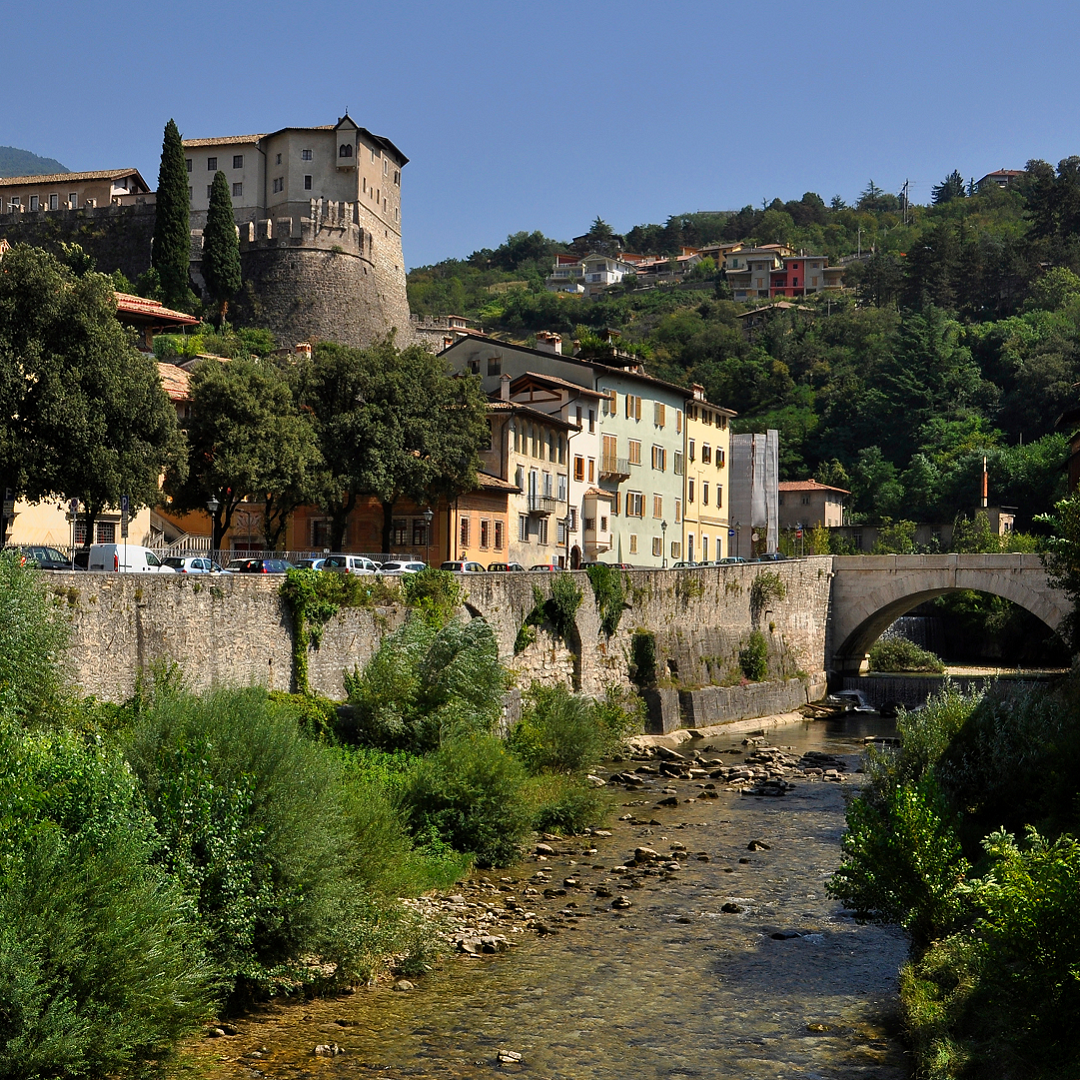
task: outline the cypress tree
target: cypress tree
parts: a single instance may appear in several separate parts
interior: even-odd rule
[[[188,305],[190,292],[189,277],[190,243],[189,208],[190,198],[185,157],[180,134],[174,120],[170,119],[165,128],[157,189],[155,225],[152,249],[152,265],[157,271],[161,284],[163,303],[178,308]]]
[[[222,171],[218,171],[213,180],[204,235],[202,271],[210,297],[219,307],[218,319],[219,325],[224,323],[229,301],[241,287],[241,272],[238,239],[227,178]]]

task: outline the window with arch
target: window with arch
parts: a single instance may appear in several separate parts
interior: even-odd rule
[[[351,158],[353,155],[353,147],[349,144],[341,144],[339,150],[339,158]]]

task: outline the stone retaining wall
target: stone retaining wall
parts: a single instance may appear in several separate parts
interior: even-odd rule
[[[902,705],[910,709],[924,704],[929,696],[936,694],[941,690],[944,681],[943,677],[911,675],[881,676],[848,676],[843,678],[843,689],[856,689],[861,691],[869,704],[878,709],[885,705]],[[965,693],[981,690],[1000,677],[992,675],[978,675],[968,676],[956,675],[949,678],[951,686]],[[1043,680],[1028,678],[1018,680],[1010,675],[1001,678],[1011,683],[1021,681],[1027,683]]]

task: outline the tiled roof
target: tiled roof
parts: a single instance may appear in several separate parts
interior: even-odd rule
[[[478,471],[478,479],[480,487],[492,490],[511,492],[518,492],[521,490],[517,485],[490,474],[483,471]]]
[[[0,178],[0,186],[22,186],[36,184],[63,184],[73,182],[81,182],[99,180],[111,180],[139,174],[137,169],[132,168],[84,172],[73,172],[54,174],[8,177]]]
[[[256,143],[265,136],[261,134],[251,134],[253,135],[229,136],[218,138],[194,139],[183,140],[182,144],[184,148],[195,148],[218,145],[251,144]]]
[[[584,497],[598,497],[610,500],[614,500],[614,493],[606,491],[597,487],[591,487],[584,492]]]
[[[158,370],[165,390],[170,399],[176,401],[185,401],[190,399],[190,377],[189,373],[173,364],[158,361]]]
[[[166,308],[158,302],[130,294],[115,292],[118,314],[137,316],[150,320],[188,325],[197,325],[199,320],[187,314]]]
[[[575,391],[583,395],[600,399],[607,396],[592,389],[555,376],[531,372],[526,372],[525,374],[517,377],[511,384],[511,393],[516,385],[524,381],[529,380]],[[552,353],[553,357],[558,355],[563,359],[574,359],[571,357],[563,357],[559,354]]]
[[[830,491],[848,495],[850,491],[836,487],[823,484],[811,479],[812,480],[779,482],[778,487],[779,492],[801,492]]]

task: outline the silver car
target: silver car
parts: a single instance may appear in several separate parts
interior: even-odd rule
[[[223,568],[215,561],[207,557],[195,556],[171,556],[163,559],[163,565],[171,567],[178,573],[224,573]]]

